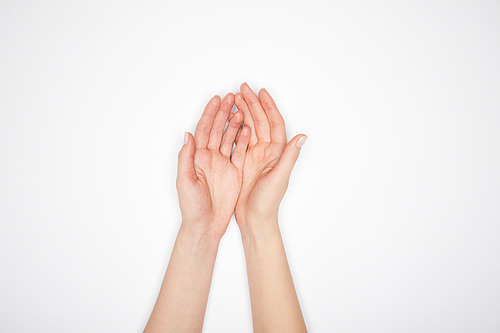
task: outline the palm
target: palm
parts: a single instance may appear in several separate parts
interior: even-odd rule
[[[269,201],[266,195],[274,184],[270,172],[279,160],[285,145],[280,144],[259,142],[254,145],[249,147],[247,153],[243,169],[243,178],[241,190],[235,209],[235,213],[237,220],[243,220],[245,212],[250,211],[254,213],[258,213],[267,210],[265,206]]]
[[[215,226],[218,232],[225,230],[224,223],[219,223],[222,221],[228,221],[231,217],[241,186],[242,180],[242,176],[238,169],[232,164],[231,160],[220,153],[206,149],[196,150],[194,158],[194,163],[197,180],[197,184],[193,187],[193,191],[190,196],[190,200],[193,206],[198,205],[198,209],[194,210],[196,220],[204,220],[208,219],[222,225]]]

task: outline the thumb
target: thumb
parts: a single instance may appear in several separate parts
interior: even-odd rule
[[[286,182],[288,182],[289,179],[294,166],[299,156],[302,147],[308,137],[304,134],[300,134],[293,137],[285,147],[282,154],[280,159],[276,165],[273,170],[277,177]]]
[[[178,180],[193,180],[195,176],[194,161],[194,156],[195,148],[194,139],[191,133],[185,132],[184,140],[184,144],[178,155],[178,172],[177,176]]]

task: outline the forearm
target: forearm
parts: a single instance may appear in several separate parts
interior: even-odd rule
[[[209,293],[212,276],[218,248],[219,240],[190,233],[181,225],[171,256],[165,276],[154,308],[144,332],[201,332]]]
[[[251,302],[254,332],[307,332],[294,286],[277,220],[265,224],[274,226],[255,230],[244,228],[240,229],[242,237],[246,260]]]

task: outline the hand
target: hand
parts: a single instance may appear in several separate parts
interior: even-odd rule
[[[236,93],[235,102],[239,110],[244,112],[244,126],[251,129],[249,144],[243,168],[243,181],[241,191],[235,209],[236,220],[241,229],[255,231],[259,229],[270,227],[277,227],[277,220],[279,205],[286,191],[290,175],[300,152],[300,149],[308,137],[302,134],[296,136],[287,143],[284,120],[271,96],[265,89],[261,89],[258,97],[245,82],[240,88],[241,93]]]
[[[197,126],[194,138],[190,133],[186,132],[185,143],[179,153],[178,162],[177,188],[182,218],[182,227],[197,237],[211,237],[219,239],[223,236],[233,213],[242,183],[242,173],[245,156],[250,137],[250,128],[241,129],[232,156],[231,153],[236,136],[244,119],[244,114],[240,111],[233,115],[224,133],[224,128],[234,103],[234,95],[229,93],[221,103],[220,96],[215,96],[209,101]]]

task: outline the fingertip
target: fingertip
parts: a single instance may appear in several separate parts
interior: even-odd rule
[[[231,92],[229,92],[229,94],[228,92],[224,98],[224,100],[229,100],[229,101],[233,100],[234,102],[234,94]]]
[[[194,144],[194,137],[189,131],[185,131],[184,136],[184,145],[182,146],[190,146],[193,142]]]
[[[244,89],[245,90],[249,91],[248,90],[252,91],[252,90],[247,82],[245,82],[241,84],[240,89],[243,94]]]
[[[214,95],[207,104],[207,108],[210,110],[219,109],[222,102],[221,96],[219,95]]]
[[[245,100],[242,93],[241,92],[237,92],[239,93],[235,94],[235,102],[237,105],[241,105],[241,104],[246,101]]]
[[[221,101],[222,100],[220,95],[216,94],[217,95],[214,95],[210,101],[212,103],[220,103]]]
[[[308,138],[308,136],[304,134],[300,134],[299,136],[298,134],[298,138],[295,143],[295,144],[297,148],[301,149],[303,145],[304,145]]]
[[[193,135],[190,132],[186,131],[184,133],[183,145],[179,151],[179,156],[182,160],[183,159],[190,155],[194,152],[194,139]]]
[[[236,111],[233,115],[233,116],[236,122],[241,122],[239,123],[243,122],[244,118],[244,113],[240,110]]]
[[[248,105],[243,94],[241,93],[237,93],[239,94],[235,95],[235,103],[237,107],[240,111],[244,112],[248,111]]]
[[[246,126],[242,128],[240,136],[241,136],[248,137],[246,136],[250,137],[251,131],[250,127]]]

